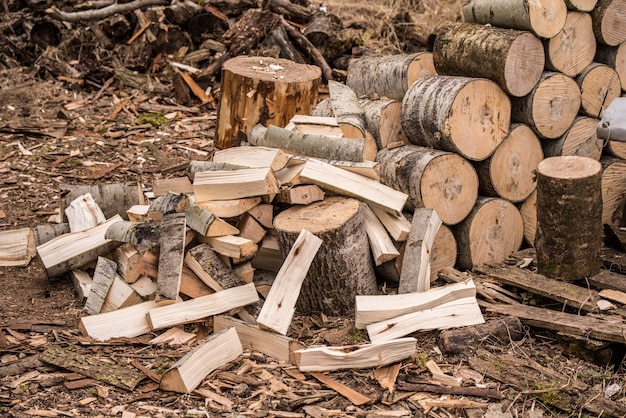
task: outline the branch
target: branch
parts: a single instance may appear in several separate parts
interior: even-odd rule
[[[290,24],[288,23],[281,17],[281,21],[288,34],[292,37],[297,44],[307,52],[316,65],[320,67],[326,80],[333,80],[332,70],[318,49],[298,30]]]
[[[78,12],[64,12],[53,6],[45,11],[51,17],[58,20],[72,22],[76,22],[88,20],[96,20],[103,19],[118,13],[123,13],[150,6],[162,5],[166,5],[170,3],[170,0],[136,0],[129,3],[119,4],[114,4],[100,9],[80,11]]]

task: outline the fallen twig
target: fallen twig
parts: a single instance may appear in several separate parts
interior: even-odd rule
[[[169,4],[171,0],[136,0],[129,3],[119,4],[116,3],[99,9],[93,9],[76,12],[64,12],[53,6],[45,11],[51,17],[58,20],[72,22],[103,19],[118,13],[123,13],[150,6],[165,5]]]

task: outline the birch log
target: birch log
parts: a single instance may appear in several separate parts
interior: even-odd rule
[[[386,98],[380,98],[375,100],[365,99],[361,99],[361,103],[363,107],[366,127],[372,134],[376,142],[378,149],[400,145],[404,145],[409,143],[402,128],[401,121],[401,112],[402,106],[400,101]]]

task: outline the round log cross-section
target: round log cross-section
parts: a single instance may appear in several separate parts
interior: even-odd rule
[[[257,124],[285,127],[290,119],[296,114],[310,114],[318,99],[318,90],[321,80],[321,68],[312,65],[298,64],[290,60],[261,57],[240,56],[226,61],[222,67],[221,97],[218,112],[216,146],[221,149],[237,146],[246,139],[253,127]]]
[[[559,156],[544,159],[538,166],[537,203],[537,226],[535,238],[535,245],[538,271],[545,276],[570,281],[576,280],[596,274],[600,268],[600,252],[602,241],[602,194],[601,183],[602,167],[599,162],[588,157],[570,156]]]
[[[304,206],[293,206],[278,214],[273,221],[281,254],[286,257],[302,228],[321,238],[323,242],[310,267],[301,289],[296,308],[300,313],[321,312],[331,315],[344,315],[354,307],[355,296],[376,294],[377,289],[374,265],[364,224],[364,216],[361,208],[362,203],[355,199],[337,196]]]

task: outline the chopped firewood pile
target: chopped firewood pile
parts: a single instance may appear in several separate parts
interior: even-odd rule
[[[214,110],[215,134],[198,149],[177,143],[174,149],[195,155],[175,165],[142,131],[132,143],[147,147],[164,170],[150,181],[95,183],[130,160],[122,159],[79,179],[87,184],[59,184],[59,207],[47,224],[0,230],[0,266],[25,269],[40,263],[49,281],[71,280],[81,313],[75,328],[56,323],[5,323],[1,328],[0,410],[31,416],[87,415],[158,416],[241,416],[304,417],[513,416],[519,403],[526,414],[626,416],[626,387],[617,379],[591,383],[580,376],[579,359],[596,363],[607,369],[622,366],[626,343],[626,150],[622,141],[598,139],[595,129],[601,113],[624,89],[616,62],[582,48],[582,43],[616,54],[626,40],[602,28],[626,24],[613,10],[618,0],[552,2],[522,23],[509,21],[481,0],[473,0],[463,7],[465,21],[439,27],[430,49],[381,56],[314,42],[316,19],[335,21],[323,11],[281,0],[245,5],[229,16],[226,2],[139,0],[79,10],[40,4],[45,31],[61,30],[59,25],[86,24],[98,43],[111,45],[109,74],[98,82],[81,55],[72,65],[44,53],[37,65],[69,84],[93,83],[99,99],[115,82],[135,90],[116,103],[107,120],[137,113],[134,103],[146,103],[146,95],[173,94],[173,102],[140,120],[157,128],[174,119],[207,121],[197,114]],[[90,390],[75,406],[71,401],[26,408],[15,396],[60,385],[67,391]],[[551,355],[529,357],[523,347],[550,341]],[[66,126],[41,125],[27,131],[62,138]],[[577,51],[568,57],[560,43],[570,34]],[[34,154],[18,141],[14,144],[24,158]],[[207,87],[219,73],[219,95]],[[27,132],[7,124],[1,132],[12,134]],[[0,57],[5,66],[12,61],[10,47]],[[88,105],[86,101],[74,101],[68,112]],[[310,55],[306,61],[289,39]],[[349,38],[338,26],[329,33]],[[114,41],[131,36],[124,46]]]

